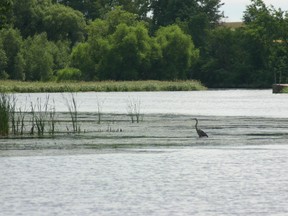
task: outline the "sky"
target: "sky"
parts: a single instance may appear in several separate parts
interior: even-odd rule
[[[222,3],[226,3],[224,4],[226,5],[222,6],[222,10],[224,11],[224,15],[229,18],[224,19],[224,21],[229,22],[237,22],[242,21],[243,13],[246,9],[246,6],[251,4],[251,1],[249,0],[222,0]],[[288,11],[288,0],[263,0],[266,5],[268,6],[273,5],[276,9],[280,8],[285,11]]]

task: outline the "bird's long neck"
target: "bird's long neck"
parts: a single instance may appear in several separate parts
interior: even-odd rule
[[[199,120],[195,119],[196,120],[195,127],[197,130],[198,121]]]

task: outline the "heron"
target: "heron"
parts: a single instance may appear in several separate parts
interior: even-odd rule
[[[208,135],[202,130],[197,127],[198,125],[198,120],[199,119],[195,118],[196,122],[195,127],[197,133],[199,137],[200,138],[204,137],[208,137]]]

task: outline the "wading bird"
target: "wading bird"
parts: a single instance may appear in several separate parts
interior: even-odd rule
[[[196,118],[195,117],[196,122],[195,127],[197,133],[199,137],[200,138],[204,137],[208,137],[208,135],[202,130],[197,127],[198,123],[198,119]]]

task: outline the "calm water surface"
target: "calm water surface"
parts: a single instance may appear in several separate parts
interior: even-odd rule
[[[197,115],[220,116],[239,116],[288,118],[288,94],[272,94],[271,90],[213,90],[211,91],[174,92],[135,92],[97,93],[93,92],[83,93],[78,93],[74,95],[78,103],[78,110],[84,112],[97,112],[97,100],[102,104],[103,112],[114,113],[127,113],[127,103],[132,100],[141,102],[141,113],[161,113],[186,114]],[[15,94],[19,101],[18,106],[22,108],[30,108],[30,101],[35,101],[41,97],[43,102],[47,94],[40,93],[38,94]],[[67,93],[63,94],[56,93],[54,94],[49,94],[51,102],[54,99],[57,111],[67,111],[67,107],[65,102],[65,98],[71,98],[71,94]]]
[[[270,90],[230,90],[226,91],[182,92],[98,93],[81,93],[76,96],[79,102],[79,109],[84,112],[96,112],[96,101],[103,101],[103,112],[126,113],[127,101],[136,98],[140,100],[142,112],[146,114],[174,114],[165,118],[157,118],[155,121],[132,128],[130,133],[140,133],[134,140],[129,139],[130,147],[95,150],[81,150],[77,149],[63,150],[52,149],[22,150],[1,150],[0,163],[0,215],[133,215],[268,215],[288,215],[287,203],[288,197],[288,146],[286,141],[288,136],[288,95],[273,95]],[[201,119],[202,126],[211,136],[203,141],[190,134],[190,123],[184,119],[196,116]],[[45,94],[17,94],[18,106],[24,107],[39,96],[45,98]],[[69,94],[51,94],[50,97],[54,99],[57,111],[67,111],[62,97],[69,97]],[[104,141],[89,138],[89,144],[97,144]],[[82,142],[78,140],[70,139],[70,142]],[[142,142],[146,142],[144,148],[140,147]],[[145,138],[139,138],[142,132]],[[163,139],[168,133],[169,139]],[[134,148],[133,143],[138,143]]]

